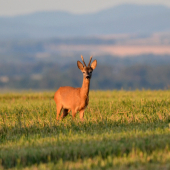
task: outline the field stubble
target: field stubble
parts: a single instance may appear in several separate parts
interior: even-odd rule
[[[165,169],[170,169],[170,95],[170,91],[125,91],[90,91],[90,102],[85,112],[85,121],[81,123],[78,112],[76,118],[73,122],[70,114],[62,121],[56,121],[56,107],[52,97],[54,93],[50,92],[42,93],[32,93],[28,92],[7,94],[0,94],[0,160],[1,168],[42,169],[110,169],[114,168],[118,169],[149,169],[153,168],[158,169],[162,168]]]

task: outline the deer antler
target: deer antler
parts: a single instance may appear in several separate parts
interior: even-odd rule
[[[89,67],[92,59],[92,56],[91,55],[90,60],[88,65]]]
[[[81,58],[83,62],[85,67],[86,67],[86,66],[83,56],[81,54]]]

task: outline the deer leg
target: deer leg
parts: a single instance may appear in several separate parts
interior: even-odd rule
[[[63,119],[68,115],[68,109],[63,109],[63,112],[60,118]]]
[[[80,114],[80,117],[81,121],[84,121],[84,110],[85,109],[81,110],[79,114]]]
[[[76,115],[76,113],[74,109],[72,111],[72,119],[74,119]]]
[[[61,112],[62,107],[63,106],[58,104],[57,107],[57,112],[56,119],[58,120],[60,112]]]

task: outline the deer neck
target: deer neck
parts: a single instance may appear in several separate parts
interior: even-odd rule
[[[84,76],[82,85],[81,90],[81,96],[87,98],[89,93],[90,81],[90,79],[86,79]]]

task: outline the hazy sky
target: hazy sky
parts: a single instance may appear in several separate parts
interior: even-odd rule
[[[7,16],[13,15],[17,15],[35,12],[38,11],[46,11],[55,10],[66,11],[74,13],[90,13],[109,8],[114,6],[117,5],[125,3],[142,4],[161,4],[170,7],[170,0],[0,0],[0,16],[4,16],[9,15]]]

